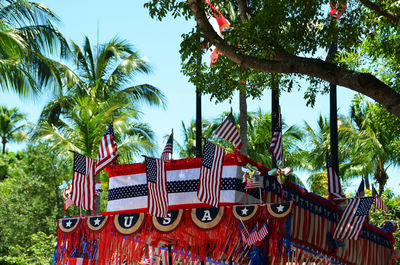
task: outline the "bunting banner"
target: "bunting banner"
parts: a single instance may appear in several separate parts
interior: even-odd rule
[[[147,212],[148,198],[146,175],[144,162],[138,164],[116,165],[108,167],[106,170],[109,175],[109,190],[107,210],[107,214],[116,214],[128,212]],[[188,158],[190,159],[173,160],[165,164],[166,170],[167,186],[169,210],[187,208],[209,207],[200,201],[197,196],[201,164],[201,158]],[[242,203],[246,203],[246,196],[245,185],[242,181],[243,172],[239,163],[233,154],[228,154],[224,156],[220,190],[220,206],[231,205]],[[259,202],[260,194],[258,190],[247,190],[248,203],[254,203]]]

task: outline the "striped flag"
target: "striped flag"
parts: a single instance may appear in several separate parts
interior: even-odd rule
[[[280,122],[279,120],[274,129],[274,130],[270,146],[269,150],[275,158],[277,162],[278,161],[284,162],[283,148],[282,145],[282,131]]]
[[[203,154],[202,159],[202,164],[200,172],[198,191],[197,195],[200,201],[204,203],[208,204],[214,207],[218,207],[219,203],[220,195],[220,191],[222,171],[222,166],[224,155],[224,149],[208,141],[205,141]]]
[[[328,185],[329,197],[331,200],[338,199],[344,199],[345,197],[341,187],[340,180],[333,167],[330,158],[328,154],[326,157],[326,162],[328,181]]]
[[[333,238],[338,239],[344,239],[357,240],[358,238],[364,223],[368,215],[369,211],[374,199],[373,197],[359,198],[351,198],[342,215],[337,225],[334,233]]]
[[[242,239],[244,243],[247,243],[247,240],[249,236],[249,233],[247,229],[241,220],[240,221],[240,228]]]
[[[236,148],[241,148],[242,144],[239,133],[237,129],[233,115],[231,112],[216,131],[215,134],[216,135],[232,143],[235,147]]]
[[[377,209],[379,209],[383,210],[387,212],[389,212],[389,210],[385,204],[384,203],[381,197],[379,197],[377,192],[375,188],[374,187],[373,185],[372,187],[372,194],[374,198],[374,204]]]
[[[255,174],[252,178],[246,181],[245,190],[252,189],[262,188],[261,187],[260,180],[260,176],[257,174]]]
[[[105,133],[101,141],[97,157],[97,160],[95,174],[96,175],[102,170],[116,160],[119,155],[117,148],[113,127],[113,123],[111,123]]]
[[[250,247],[250,245],[254,245],[256,242],[260,241],[258,233],[258,228],[256,224],[255,226],[254,226],[252,231],[247,239],[247,243]]]
[[[94,169],[96,161],[90,158],[78,153],[74,152],[74,156],[73,175],[72,184],[71,199],[74,204],[75,205],[83,209],[90,210],[94,210],[95,204],[94,205],[95,195],[95,178]]]
[[[356,197],[363,197],[365,196],[364,185],[364,180],[362,177],[362,180],[360,184],[356,193]]]
[[[165,161],[160,159],[145,157],[146,171],[147,182],[148,194],[148,211],[150,215],[158,217],[167,217],[168,213],[168,195],[167,191],[166,178]]]
[[[172,132],[169,137],[163,151],[161,155],[161,159],[165,160],[169,160],[172,159],[173,147],[173,132]]]
[[[258,237],[261,242],[269,233],[267,225],[268,225],[268,218],[265,223],[263,225],[258,232]]]
[[[73,258],[71,257],[67,259],[67,263],[65,264],[70,265],[86,265],[95,264],[91,262],[90,259],[86,258]]]
[[[65,209],[66,210],[72,205],[74,205],[73,201],[71,199],[72,185],[71,185],[67,187],[66,187],[63,192],[64,201]]]

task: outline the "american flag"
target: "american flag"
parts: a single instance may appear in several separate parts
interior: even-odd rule
[[[220,191],[222,171],[222,166],[224,155],[224,149],[208,141],[205,141],[203,154],[202,159],[202,164],[200,172],[198,192],[197,195],[200,201],[204,203],[208,204],[214,207],[218,207],[220,198]]]
[[[74,204],[71,199],[72,185],[71,185],[67,187],[66,187],[63,192],[64,201],[65,209],[66,210],[72,205]]]
[[[262,188],[261,187],[260,180],[260,176],[257,174],[256,174],[250,179],[249,179],[246,181],[245,190],[252,189]]]
[[[340,220],[336,227],[333,237],[336,239],[344,239],[357,240],[358,238],[364,223],[368,215],[371,206],[374,200],[374,197],[366,197],[364,198],[353,198],[349,199],[349,202],[342,215]]]
[[[375,188],[374,187],[373,185],[372,187],[372,194],[374,198],[374,204],[377,209],[379,209],[383,210],[387,212],[389,212],[389,210],[385,204],[384,203],[381,197],[379,197],[377,192]]]
[[[95,264],[93,263],[92,263],[90,259],[86,258],[75,258],[69,257],[67,261],[67,265],[86,265]]]
[[[158,217],[167,217],[168,213],[168,201],[167,184],[165,165],[165,161],[160,159],[145,157],[146,171],[147,182],[148,192],[148,211],[150,215]]]
[[[169,137],[163,151],[161,155],[161,159],[166,160],[170,160],[172,158],[173,148],[173,132],[172,132]]]
[[[105,133],[101,141],[97,157],[97,160],[95,174],[96,175],[102,170],[116,160],[119,155],[117,148],[113,127],[113,123],[111,123]]]
[[[365,196],[364,185],[364,180],[362,177],[362,180],[356,193],[356,197],[363,197]]]
[[[269,233],[267,225],[268,225],[268,218],[265,223],[263,225],[258,232],[258,237],[261,242],[268,234]]]
[[[215,134],[216,135],[232,143],[235,147],[235,148],[239,148],[242,146],[242,142],[233,117],[232,113],[231,112],[216,131]]]
[[[329,194],[332,199],[343,199],[346,197],[345,196],[342,190],[339,178],[334,169],[331,162],[329,155],[327,155],[326,158],[326,163],[328,179],[328,188]]]
[[[258,228],[256,224],[255,226],[254,226],[252,231],[247,239],[247,243],[250,247],[250,245],[254,245],[256,242],[260,241],[258,233]]]
[[[270,146],[269,150],[278,162],[279,161],[284,162],[283,148],[282,145],[282,131],[280,123],[280,121],[279,120],[274,129],[274,130]]]
[[[249,236],[249,233],[247,229],[241,220],[240,221],[240,228],[242,239],[244,243],[247,243],[247,240]]]
[[[78,153],[74,153],[73,178],[72,182],[72,186],[71,199],[74,204],[75,205],[83,209],[90,210],[94,210],[95,204],[94,202],[95,198],[95,178],[94,169],[96,161],[90,158]]]

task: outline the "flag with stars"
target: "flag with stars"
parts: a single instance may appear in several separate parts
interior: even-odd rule
[[[148,211],[150,215],[158,217],[167,217],[168,213],[168,200],[167,183],[165,165],[165,161],[161,159],[146,157],[145,156],[146,173],[148,193]]]
[[[327,155],[326,158],[326,162],[328,181],[328,187],[329,195],[330,199],[344,199],[345,197],[341,187],[340,180],[333,167],[329,155]]]
[[[377,209],[379,209],[383,210],[387,212],[389,212],[389,210],[383,201],[381,197],[379,197],[377,192],[375,188],[374,187],[373,185],[372,188],[372,194],[374,198],[374,204]]]
[[[113,123],[111,123],[105,133],[101,141],[100,146],[98,152],[96,166],[95,175],[96,175],[102,170],[109,165],[115,161],[119,155],[117,148],[117,145],[115,141],[115,137],[113,127]]]
[[[253,175],[253,177],[247,180],[246,181],[245,190],[253,189],[257,189],[261,188],[260,180],[260,176],[258,174],[254,174],[256,175]]]
[[[248,238],[247,239],[247,243],[250,247],[250,245],[254,245],[256,242],[260,241],[258,233],[258,225],[256,224],[253,228],[253,229]]]
[[[215,135],[222,138],[227,141],[231,142],[235,147],[236,148],[241,148],[242,144],[239,133],[236,126],[232,113],[231,112],[215,132]]]
[[[356,197],[363,197],[365,196],[364,185],[364,180],[362,177],[362,180],[356,193]]]
[[[199,184],[197,196],[201,202],[205,203],[214,207],[218,207],[220,198],[221,179],[222,173],[222,169],[224,154],[224,149],[208,141],[205,141],[199,180]]]
[[[244,243],[247,243],[247,238],[249,237],[249,233],[247,229],[241,220],[240,221],[240,228],[242,239]]]
[[[371,206],[374,200],[374,197],[359,198],[357,197],[349,199],[348,205],[346,207],[336,227],[333,237],[336,239],[341,239],[357,240],[358,238],[364,223],[368,215]]]
[[[279,161],[284,162],[283,148],[282,145],[282,131],[280,122],[279,120],[274,129],[274,130],[270,146],[269,151],[270,149],[271,154],[275,157],[276,161]]]
[[[95,198],[95,176],[94,172],[95,168],[95,160],[78,153],[74,153],[73,175],[72,184],[71,199],[74,204],[75,205],[83,209],[90,210],[94,210],[95,204],[94,202]]]
[[[161,155],[161,159],[165,160],[169,160],[172,159],[173,147],[173,132],[172,132],[169,137]]]

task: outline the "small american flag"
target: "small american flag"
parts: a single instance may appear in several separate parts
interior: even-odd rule
[[[260,241],[258,233],[258,226],[256,225],[254,226],[252,231],[247,239],[247,243],[250,247],[250,245],[254,245],[256,242]]]
[[[161,159],[166,160],[170,160],[172,158],[173,148],[173,132],[172,132],[169,137],[163,151],[161,155]]]
[[[282,131],[280,122],[279,120],[275,127],[272,138],[269,150],[278,162],[279,161],[284,162],[283,148],[282,145]]]
[[[78,153],[74,153],[73,177],[72,184],[71,199],[74,204],[75,205],[83,209],[90,210],[94,210],[95,204],[94,202],[95,198],[95,180],[94,167],[96,161],[90,158]]]
[[[373,185],[372,188],[372,194],[374,198],[374,204],[377,209],[379,209],[383,210],[387,212],[389,212],[389,210],[383,201],[381,197],[379,197],[377,192],[375,188],[374,187]]]
[[[362,180],[356,193],[356,197],[363,197],[365,196],[364,185],[364,180],[362,177]]]
[[[247,240],[249,236],[249,233],[247,229],[241,220],[240,221],[240,228],[242,239],[244,243],[247,243]]]
[[[113,123],[111,123],[105,133],[101,141],[97,157],[97,160],[95,174],[96,175],[102,170],[116,160],[119,155],[117,148],[113,127]]]
[[[166,178],[165,161],[160,159],[145,157],[146,171],[147,182],[148,192],[148,211],[150,215],[158,217],[167,217],[168,213],[168,195],[167,191]]]
[[[222,171],[222,166],[224,155],[224,149],[208,141],[205,141],[203,154],[202,159],[202,164],[200,172],[198,192],[197,195],[200,201],[204,203],[208,204],[214,207],[218,207],[219,203],[220,195],[220,191]]]
[[[262,188],[261,187],[260,180],[260,176],[257,174],[255,174],[252,178],[246,181],[245,190],[252,189]]]
[[[374,197],[359,198],[351,198],[342,215],[340,220],[336,227],[333,237],[336,239],[344,239],[357,240],[361,231],[361,230],[369,212],[371,206],[374,200]]]
[[[343,199],[346,197],[345,196],[342,190],[339,178],[334,169],[331,162],[329,155],[327,155],[326,158],[326,163],[328,179],[328,188],[329,194],[332,199]]]
[[[230,113],[220,126],[214,134],[232,143],[235,147],[236,148],[241,148],[242,144],[239,133],[237,129],[233,115]]]
[[[261,242],[268,234],[269,233],[267,225],[268,225],[268,220],[266,220],[266,221],[263,225],[258,232],[258,237]]]
[[[74,204],[71,199],[72,187],[72,185],[71,185],[67,187],[66,187],[63,192],[64,201],[65,209],[66,210],[72,205]]]

